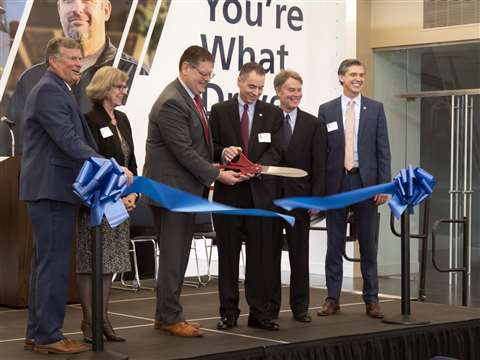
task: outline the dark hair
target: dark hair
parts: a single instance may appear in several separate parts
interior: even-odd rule
[[[289,78],[292,78],[298,81],[302,84],[303,84],[303,80],[301,76],[296,72],[292,70],[287,70],[283,69],[275,76],[274,81],[274,89],[278,91]]]
[[[49,62],[49,58],[53,56],[58,59],[60,56],[60,48],[73,49],[80,49],[83,57],[83,49],[81,44],[77,41],[67,37],[59,37],[57,38],[51,38],[47,44],[45,55],[45,63],[48,67]]]
[[[365,70],[365,67],[363,63],[360,60],[356,59],[344,59],[340,64],[337,73],[339,75],[345,75],[349,68],[349,67],[354,66],[362,66]],[[339,81],[341,85],[343,85],[343,81]]]
[[[263,67],[259,64],[254,62],[250,62],[243,64],[243,65],[240,70],[239,77],[243,77],[253,71],[257,74],[260,75],[264,76],[265,75],[265,71]]]
[[[199,46],[194,45],[187,48],[183,53],[180,59],[179,64],[179,71],[181,71],[182,63],[187,62],[195,66],[199,65],[200,62],[204,61],[214,63],[214,60],[212,55],[208,50],[204,48]]]

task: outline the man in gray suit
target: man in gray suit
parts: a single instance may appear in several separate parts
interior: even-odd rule
[[[162,183],[199,196],[207,196],[210,184],[216,180],[228,185],[233,185],[243,179],[237,173],[230,171],[221,171],[212,165],[213,151],[212,139],[206,112],[200,99],[199,95],[204,92],[209,81],[213,76],[213,57],[207,50],[198,46],[191,46],[185,50],[179,61],[179,77],[166,87],[155,102],[150,113],[146,146],[146,156],[143,175]],[[159,240],[160,252],[157,292],[157,306],[155,318],[155,328],[169,334],[188,337],[202,336],[199,325],[186,322],[180,302],[180,295],[189,256],[194,229],[194,214],[173,212],[169,211],[158,204],[150,201],[152,211]]]
[[[327,132],[327,157],[326,190],[327,195],[353,190],[382,183],[389,182],[391,178],[389,142],[385,115],[383,105],[360,94],[364,83],[365,69],[362,63],[356,59],[346,59],[340,65],[338,71],[339,81],[343,88],[343,95],[320,106],[318,119],[325,125]],[[382,318],[383,314],[378,303],[377,247],[375,234],[377,207],[386,202],[389,196],[381,194],[373,198],[353,205],[355,224],[357,230],[361,256],[361,271],[364,282],[363,295],[367,315],[376,318]],[[327,232],[328,242],[325,268],[328,296],[317,315],[321,316],[333,315],[340,310],[340,297],[343,274],[342,251],[345,245],[347,208],[327,211]]]

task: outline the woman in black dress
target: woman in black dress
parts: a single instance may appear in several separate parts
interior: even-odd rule
[[[128,75],[124,72],[108,65],[98,70],[87,87],[86,92],[94,104],[92,110],[85,115],[89,126],[99,148],[99,153],[106,158],[114,158],[120,165],[126,167],[136,176],[137,170],[131,127],[126,114],[114,109],[122,104],[127,92]],[[101,226],[103,235],[103,306],[104,316],[103,331],[107,341],[126,341],[116,334],[108,318],[108,303],[111,286],[112,273],[130,271],[129,242],[129,221],[126,221],[112,230],[104,216]],[[91,238],[89,223],[89,210],[84,208],[79,212],[77,246],[77,279],[83,311],[83,318],[81,326],[85,341],[92,342],[92,327],[91,322],[92,316],[91,297],[92,291]],[[129,212],[133,209],[137,198],[137,194],[131,194],[121,199]]]

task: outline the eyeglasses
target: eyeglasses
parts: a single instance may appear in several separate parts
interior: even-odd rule
[[[128,90],[128,86],[123,84],[119,84],[121,85],[113,85],[113,88],[115,88],[121,91]]]
[[[208,73],[200,71],[197,66],[194,65],[190,63],[190,66],[196,70],[203,78],[208,78],[206,79],[210,80],[215,77],[215,73]]]

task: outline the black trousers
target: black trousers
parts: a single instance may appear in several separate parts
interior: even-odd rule
[[[217,242],[219,262],[219,279],[220,317],[238,318],[240,313],[239,304],[239,260],[242,243],[246,243],[246,268],[245,295],[249,308],[250,316],[260,320],[271,320],[268,310],[268,303],[272,292],[273,276],[273,232],[276,225],[274,219],[270,218],[242,216],[213,215],[214,224],[217,235]],[[251,196],[246,196],[241,199],[241,206],[235,205],[244,208],[254,207]]]
[[[297,315],[303,314],[308,311],[309,301],[309,234],[310,220],[307,210],[297,209],[286,213],[295,217],[295,225],[293,228],[283,221],[279,222],[279,230],[275,232],[277,233],[274,252],[274,264],[273,268],[274,274],[274,279],[272,295],[270,302],[270,310],[273,316],[278,316],[281,304],[281,264],[283,237],[286,235],[291,273],[290,274],[290,307],[293,313]],[[285,235],[283,235],[283,229],[285,229]]]

